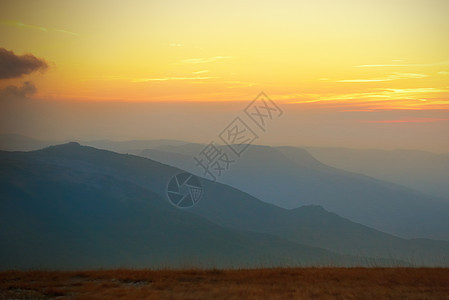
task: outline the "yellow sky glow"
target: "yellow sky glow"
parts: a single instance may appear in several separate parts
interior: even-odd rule
[[[89,101],[115,100],[128,101],[224,101],[249,100],[263,90],[277,100],[293,103],[315,103],[358,107],[362,109],[449,109],[449,17],[449,2],[445,0],[380,0],[254,1],[208,1],[204,0],[178,1],[20,1],[2,1],[0,12],[0,46],[19,54],[30,53],[49,62],[50,68],[43,74],[28,75],[39,89],[34,98],[65,100],[74,99]],[[25,80],[21,79],[3,81],[2,86]]]

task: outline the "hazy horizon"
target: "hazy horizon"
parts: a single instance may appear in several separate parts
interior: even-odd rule
[[[73,137],[53,139],[37,138],[32,136],[14,133],[1,133],[0,137],[6,138],[10,137],[15,138],[21,138],[35,140],[39,142],[52,143],[51,145],[57,145],[72,142],[76,142],[81,144],[100,141],[108,141],[116,143],[138,141],[159,141],[157,140],[176,141],[183,142],[187,144],[201,144],[205,145],[211,142],[213,139],[207,140],[189,140],[184,138],[178,139],[180,138],[128,138],[118,139],[101,137],[103,138],[73,138]],[[449,154],[449,151],[441,151],[425,148],[420,149],[416,148],[394,147],[357,147],[357,145],[351,146],[344,145],[318,144],[294,144],[286,142],[274,143],[255,142],[250,144],[256,146],[279,147],[284,147],[282,146],[310,149],[316,148],[319,149],[340,149],[357,150],[390,151],[415,151],[432,153],[437,154]],[[213,141],[216,145],[225,145],[222,141]]]
[[[194,102],[163,103],[159,102],[136,103],[120,102],[48,102],[30,99],[12,103],[5,100],[2,104],[0,134],[17,134],[41,140],[61,141],[70,140],[90,140],[105,139],[116,140],[153,139],[169,139],[184,140],[188,142],[208,143],[252,101],[252,97],[247,101],[210,103]],[[446,110],[432,111],[412,111],[346,112],[318,109],[305,105],[291,105],[280,103],[284,112],[283,116],[271,124],[264,133],[260,135],[255,144],[352,148],[369,149],[409,149],[445,153],[449,152],[449,140],[445,137],[449,129],[449,122],[443,121],[435,122],[425,120],[432,118],[445,119]],[[384,122],[380,119],[389,119],[391,115],[418,119],[416,122]]]

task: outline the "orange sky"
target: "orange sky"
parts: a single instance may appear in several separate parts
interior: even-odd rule
[[[275,100],[288,105],[293,110],[312,107],[322,112],[330,109],[336,112],[359,112],[358,117],[363,120],[367,117],[360,112],[381,111],[423,110],[435,112],[421,116],[401,117],[412,120],[429,119],[447,124],[449,105],[449,34],[449,2],[445,0],[339,0],[299,1],[295,0],[261,1],[250,0],[208,1],[204,0],[128,1],[17,1],[3,1],[0,5],[0,46],[19,55],[29,53],[46,61],[49,66],[45,72],[36,72],[17,78],[0,80],[0,88],[30,81],[36,86],[37,92],[27,97],[35,100],[64,102],[77,101],[173,102],[194,101],[213,103],[224,101],[248,101],[264,90]]]

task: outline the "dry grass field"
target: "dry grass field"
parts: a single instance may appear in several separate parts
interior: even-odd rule
[[[239,270],[135,270],[81,271],[62,272],[50,271],[10,271],[0,272],[0,299],[45,299],[49,298],[68,299],[209,299],[213,300],[226,299],[389,299],[449,299],[449,269],[429,268],[293,268],[289,269],[280,268],[274,269]]]

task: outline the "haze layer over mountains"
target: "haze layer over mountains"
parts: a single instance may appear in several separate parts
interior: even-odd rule
[[[73,143],[64,144],[29,152],[2,151],[0,155],[1,187],[1,268],[65,268],[194,266],[209,267],[247,267],[289,265],[429,265],[446,266],[449,259],[448,203],[446,198],[433,196],[385,181],[331,167],[320,162],[306,150],[292,147],[252,146],[216,183],[202,177],[199,169],[195,170],[192,154],[204,145],[184,143],[180,141],[159,140],[123,142],[97,141],[95,146],[121,152],[135,153],[139,156],[102,150]],[[169,179],[184,170],[199,174],[204,195],[198,204],[188,209],[177,209],[167,201],[166,190]],[[32,147],[36,141],[23,140],[14,147]]]

